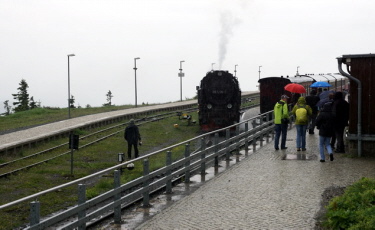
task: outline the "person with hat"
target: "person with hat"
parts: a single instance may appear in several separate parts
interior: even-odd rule
[[[286,145],[287,129],[289,121],[289,114],[287,101],[289,97],[286,95],[281,95],[281,100],[276,103],[274,107],[274,113],[275,133],[275,137],[274,148],[279,151],[279,141],[281,135],[281,149],[287,149]]]
[[[134,119],[131,119],[128,126],[125,128],[124,137],[128,144],[128,159],[131,159],[131,155],[132,145],[134,148],[135,154],[135,158],[137,158],[139,156],[138,145],[142,145],[141,138],[138,127],[135,124],[135,123]]]

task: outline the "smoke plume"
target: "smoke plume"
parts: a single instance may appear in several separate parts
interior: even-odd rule
[[[240,20],[236,17],[230,12],[228,11],[224,11],[226,12],[221,12],[220,17],[221,30],[219,36],[219,68],[220,70],[225,59],[227,51],[227,47],[229,43],[230,38],[233,34],[233,28],[239,24],[240,24]]]

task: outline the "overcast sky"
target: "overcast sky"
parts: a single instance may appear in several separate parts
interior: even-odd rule
[[[29,86],[29,94],[43,106],[67,107],[68,91],[68,54],[73,53],[77,56],[70,58],[71,93],[76,99],[76,105],[100,106],[106,102],[106,93],[110,90],[114,96],[111,103],[118,105],[135,104],[134,57],[141,57],[137,62],[137,87],[138,103],[160,103],[180,100],[180,79],[178,75],[181,60],[185,61],[182,65],[185,76],[182,81],[183,89],[183,99],[194,97],[200,81],[211,68],[227,70],[233,73],[237,64],[237,74],[242,92],[257,90],[260,65],[261,77],[288,75],[295,75],[299,65],[299,73],[329,73],[338,72],[336,57],[346,54],[375,53],[375,0],[255,0],[251,1],[231,0],[120,0],[0,0],[0,71],[1,87],[0,94],[1,112],[5,100],[14,101],[11,94],[16,93],[21,80],[25,79]]]

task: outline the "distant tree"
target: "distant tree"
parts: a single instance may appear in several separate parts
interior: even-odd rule
[[[88,104],[87,103],[86,108],[91,108],[91,106],[92,105]]]
[[[5,100],[7,101],[4,101],[4,105],[5,113],[2,114],[4,115],[9,115],[11,112],[11,106],[9,104],[9,100]]]
[[[107,99],[107,103],[103,105],[111,105],[111,101],[112,97],[114,97],[111,91],[109,90],[107,94],[106,93]]]
[[[73,95],[71,95],[71,98],[69,100],[69,104],[70,108],[75,108],[74,103],[75,103],[75,99]]]
[[[29,107],[31,109],[33,109],[39,107],[37,103],[37,102],[34,101],[33,96],[30,98]]]
[[[29,109],[29,95],[27,91],[28,85],[26,81],[27,80],[22,79],[19,85],[21,86],[18,88],[18,93],[12,95],[16,101],[17,102],[13,102],[13,105],[17,107],[14,108],[14,112],[25,111]]]

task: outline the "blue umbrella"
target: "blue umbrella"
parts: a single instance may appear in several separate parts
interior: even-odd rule
[[[318,81],[316,82],[309,86],[313,88],[317,87],[315,88],[322,87],[331,87],[333,86],[328,83],[323,81]]]

